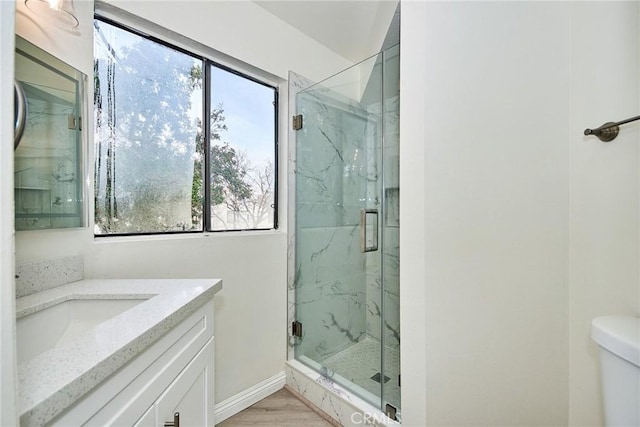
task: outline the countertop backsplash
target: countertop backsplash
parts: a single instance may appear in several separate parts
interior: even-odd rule
[[[42,291],[84,279],[84,264],[82,255],[77,256],[64,257],[22,264],[16,266],[16,298],[18,298]]]

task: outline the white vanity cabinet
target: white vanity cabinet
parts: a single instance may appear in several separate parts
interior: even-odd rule
[[[213,426],[213,417],[208,408],[213,408],[212,399],[208,405],[208,398],[213,398],[207,388],[211,388],[213,370],[208,362],[213,359],[213,340],[210,340],[201,351],[169,386],[157,400],[134,425],[141,427],[164,426],[172,421],[176,424],[175,420],[177,416],[177,424],[182,427],[191,426]]]
[[[174,414],[179,412],[179,426],[214,426],[214,401],[213,396],[214,364],[213,303],[209,301],[138,355],[50,423],[55,426],[157,426],[164,427],[166,423],[174,421]]]

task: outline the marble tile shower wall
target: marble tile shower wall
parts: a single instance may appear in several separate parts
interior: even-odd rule
[[[327,96],[327,90],[320,88],[306,93],[299,99],[300,109],[304,117],[304,127],[298,133],[298,140],[304,141],[297,146],[296,175],[297,184],[296,203],[296,229],[315,227],[357,226],[359,222],[359,215],[363,200],[367,198],[367,182],[368,176],[366,151],[370,125],[366,113],[356,104],[347,100],[336,102],[337,95]]]
[[[384,345],[399,350],[400,339],[399,318],[399,227],[383,227],[382,230],[384,243],[382,264],[384,265],[382,276],[378,268],[371,267],[367,275],[366,305],[367,309],[367,326],[366,333],[370,337],[380,341],[384,332]],[[384,288],[380,280],[384,280]],[[370,257],[375,260],[376,263],[378,258]]]
[[[399,97],[385,99],[384,128],[384,142],[369,150],[370,167],[369,184],[369,193],[380,196],[384,193],[384,199],[380,200],[376,199],[374,204],[380,211],[381,254],[377,252],[367,254],[367,290],[366,294],[367,316],[367,335],[377,340],[381,340],[384,333],[384,345],[398,350],[400,340],[399,317],[399,183],[398,175],[399,131]],[[367,108],[371,115],[380,114],[381,104],[373,104]],[[382,256],[382,274],[380,270],[380,256]],[[384,168],[378,168],[384,160]],[[384,170],[384,181],[380,179]],[[384,201],[384,207],[380,207]]]
[[[399,277],[399,227],[385,227],[384,231],[385,237],[384,280],[385,285],[383,294],[384,302],[384,313],[382,329],[384,332],[384,345],[391,348],[399,349],[400,343],[400,301],[399,286],[400,282]]]
[[[381,179],[383,150],[381,141],[383,128],[381,103],[377,102],[367,106],[367,112],[372,119],[368,137],[369,143],[367,147],[367,165],[368,169],[367,184],[367,194],[366,207],[377,210],[379,214],[377,228],[378,242],[378,250],[366,253],[366,269],[367,273],[366,296],[366,334],[379,341],[381,336],[381,316],[382,312],[381,295],[382,286],[381,277],[381,257],[384,241],[381,231],[383,227],[382,216]],[[371,80],[378,80],[381,76],[378,64],[372,73]],[[380,99],[379,86],[373,84],[374,99]]]
[[[385,110],[384,114],[385,128],[384,147],[383,151],[384,159],[384,201],[385,205],[383,223],[383,232],[384,246],[383,250],[384,310],[382,329],[384,333],[384,344],[390,348],[399,349],[400,341],[400,281],[399,218],[399,96],[385,98]]]
[[[385,98],[385,128],[384,149],[385,175],[384,184],[385,212],[383,221],[384,229],[384,294],[385,302],[384,309],[383,330],[385,335],[384,344],[389,347],[399,350],[400,342],[400,258],[399,233],[400,229],[399,216],[399,155],[400,135],[399,128],[400,112],[399,95]]]
[[[303,321],[304,334],[299,344],[299,351],[313,360],[322,360],[365,338],[366,330],[364,310],[366,295],[364,283],[366,278],[361,267],[364,262],[364,256],[358,251],[348,250],[349,247],[358,248],[358,230],[353,227],[336,227],[298,230],[298,234],[312,242],[308,247],[298,251],[298,258],[304,266],[300,269],[302,273],[298,276],[297,303],[300,310],[305,312],[299,314],[298,319]],[[341,250],[323,251],[327,245],[340,245]]]
[[[303,336],[299,344],[299,351],[314,360],[322,360],[366,337],[366,258],[359,248],[360,231],[359,222],[360,209],[367,198],[370,169],[368,165],[368,141],[373,131],[367,113],[355,103],[319,86],[298,98],[298,107],[304,117],[304,128],[298,132],[296,171],[297,188],[296,197],[296,223],[297,243],[295,284],[298,309],[297,319],[303,322]]]
[[[290,72],[289,108],[291,116],[302,110],[305,119],[302,140],[309,145],[297,147],[292,142],[289,149],[289,184],[290,218],[289,259],[288,284],[288,312],[289,324],[295,319],[303,321],[304,339],[299,342],[299,352],[319,361],[368,336],[380,341],[383,330],[386,346],[399,348],[399,244],[397,156],[399,137],[399,105],[397,97],[385,101],[385,145],[370,143],[378,138],[382,129],[381,104],[369,106],[366,111],[355,102],[337,98],[327,89],[315,89],[296,100],[296,93],[311,86],[314,82]],[[359,250],[359,212],[365,201],[367,207],[380,209],[380,233],[384,246],[381,251],[363,254]],[[381,162],[385,158],[385,209],[381,209],[382,197]],[[293,360],[296,341],[292,336],[289,341],[289,358]],[[291,132],[289,141],[295,141],[298,136]],[[384,301],[385,314],[382,319],[382,297]],[[296,318],[296,297],[300,310]],[[381,277],[385,282],[381,291]],[[384,278],[380,271],[382,261]],[[296,254],[297,235],[299,240]]]

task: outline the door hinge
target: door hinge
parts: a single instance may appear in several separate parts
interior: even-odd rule
[[[296,115],[292,117],[292,126],[293,130],[298,130],[302,129],[303,125],[303,116],[301,115]]]
[[[387,416],[388,417],[393,420],[397,420],[397,409],[393,406],[387,403],[385,409],[385,413]]]
[[[299,321],[296,321],[292,322],[292,335],[296,337],[302,337],[302,323],[298,322]]]
[[[401,387],[401,376],[399,373],[398,378],[398,387]]]

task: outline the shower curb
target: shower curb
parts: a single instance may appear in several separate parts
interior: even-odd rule
[[[400,423],[389,418],[378,409],[331,380],[296,360],[288,360],[285,367],[287,389],[291,390],[303,398],[331,418],[341,426],[354,427],[365,425],[370,425],[384,427],[398,427]]]

